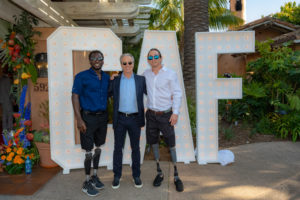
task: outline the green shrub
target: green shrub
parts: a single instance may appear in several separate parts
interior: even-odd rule
[[[229,141],[234,138],[235,134],[234,136],[234,132],[231,124],[228,128],[223,128],[223,133],[225,137],[225,139]]]

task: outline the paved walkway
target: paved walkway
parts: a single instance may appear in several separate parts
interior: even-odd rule
[[[36,193],[32,196],[16,196],[0,195],[0,199],[7,200],[31,199],[38,200],[73,200],[94,199],[125,200],[129,199],[162,200],[189,200],[193,199],[202,200],[256,200],[260,199],[273,200],[300,200],[300,142],[295,143],[289,142],[272,142],[268,143],[258,143],[229,148],[235,155],[235,163],[227,166],[222,166],[218,164],[199,165],[195,163],[187,165],[180,163],[178,165],[179,174],[185,186],[185,191],[181,193],[176,192],[175,187],[172,180],[173,168],[168,162],[161,162],[162,169],[165,174],[165,179],[161,187],[155,188],[151,185],[156,172],[156,166],[154,161],[145,161],[142,167],[142,173],[141,177],[144,184],[143,188],[139,189],[135,188],[132,181],[130,167],[124,166],[120,189],[114,190],[111,188],[111,184],[113,175],[112,171],[101,168],[99,174],[106,187],[97,197],[89,197],[81,192],[81,184],[84,179],[84,174],[83,170],[72,170],[69,175],[58,174]]]

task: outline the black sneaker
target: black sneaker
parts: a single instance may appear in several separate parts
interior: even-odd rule
[[[153,182],[153,186],[157,187],[160,186],[162,181],[163,181],[164,177],[164,175],[162,174],[157,174],[157,175],[154,180]]]
[[[176,189],[178,192],[182,192],[184,189],[184,187],[182,181],[178,178],[179,179],[174,179],[174,183],[176,187]]]
[[[85,181],[83,184],[82,191],[88,195],[89,196],[97,196],[99,193],[99,191],[94,188],[91,182],[92,181]]]
[[[92,175],[90,180],[93,186],[97,189],[103,189],[104,188],[104,184],[100,181],[97,175]]]
[[[112,188],[114,189],[118,189],[120,186],[120,179],[116,177],[115,177],[112,183]]]
[[[134,181],[136,189],[137,188],[142,188],[143,184],[140,178],[141,177],[133,177],[133,181]]]

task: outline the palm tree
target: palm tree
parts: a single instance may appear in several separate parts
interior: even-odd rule
[[[189,96],[190,94],[192,98],[195,99],[195,32],[207,32],[209,29],[209,19],[208,10],[209,0],[185,0],[184,3],[184,14],[185,18],[184,23],[184,60],[183,73],[186,91]]]
[[[231,26],[236,26],[241,24],[243,20],[235,16],[231,11],[227,9],[227,0],[185,0],[187,1],[179,0],[153,0],[157,8],[153,9],[152,8],[149,25],[149,29],[160,30],[173,30],[177,31],[180,52],[182,56],[182,62],[184,62],[183,69],[186,91],[194,97],[195,91],[195,67],[194,36],[195,32],[204,32],[209,30],[209,27],[213,29],[225,29]]]

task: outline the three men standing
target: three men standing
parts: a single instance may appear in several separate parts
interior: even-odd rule
[[[91,196],[95,196],[99,194],[98,189],[103,189],[104,187],[103,183],[98,179],[97,173],[101,152],[101,146],[105,143],[107,131],[108,114],[107,113],[107,106],[109,83],[110,79],[108,75],[101,70],[104,62],[104,57],[101,51],[92,51],[89,55],[89,59],[91,68],[76,74],[72,90],[72,102],[77,122],[77,126],[80,131],[81,148],[85,150],[85,157],[84,164],[86,179],[83,184],[82,191]],[[90,177],[91,164],[93,161],[93,175]],[[94,143],[96,147],[93,155],[92,152],[94,147]]]
[[[177,160],[175,145],[175,135],[174,126],[178,120],[178,116],[181,103],[182,93],[176,73],[162,65],[162,55],[158,49],[154,48],[149,51],[147,59],[151,69],[146,70],[142,77],[133,73],[134,61],[134,57],[130,54],[123,54],[120,58],[123,73],[119,76],[109,83],[109,76],[102,71],[104,57],[100,51],[92,51],[89,55],[89,59],[91,68],[76,75],[72,91],[72,101],[77,122],[77,126],[80,131],[81,148],[86,151],[84,164],[86,179],[81,190],[91,196],[95,196],[100,193],[95,189],[101,189],[105,187],[98,177],[97,173],[101,152],[100,146],[105,143],[107,128],[107,101],[108,95],[113,95],[114,99],[113,123],[115,144],[114,143],[113,164],[114,179],[112,183],[112,188],[117,189],[120,185],[120,179],[122,175],[122,165],[123,151],[127,130],[129,135],[132,152],[132,174],[135,185],[138,189],[143,186],[140,176],[141,172],[140,167],[140,141],[141,127],[145,126],[144,114],[143,95],[148,93],[147,104],[148,109],[146,113],[146,131],[147,143],[152,146],[157,166],[157,175],[153,183],[154,186],[160,186],[164,176],[159,164],[159,146],[160,132],[162,132],[165,142],[169,147],[174,169],[174,181],[177,191],[181,192],[184,190],[182,181],[179,178],[176,164]],[[93,161],[93,176],[90,176],[91,162]],[[96,145],[94,156],[91,152],[95,144]]]
[[[114,179],[112,183],[112,188],[115,189],[119,188],[120,184],[120,180],[122,173],[122,165],[123,151],[127,130],[129,135],[132,152],[131,159],[132,157],[132,174],[135,185],[135,187],[140,188],[143,186],[140,176],[141,173],[140,168],[140,141],[141,127],[145,126],[143,96],[146,91],[145,77],[137,75],[133,73],[134,63],[134,57],[130,54],[122,54],[120,58],[121,66],[123,71],[121,75],[114,78],[111,84],[113,99],[114,97],[113,109],[114,107],[113,118],[114,138],[115,140],[113,158],[113,165]]]

